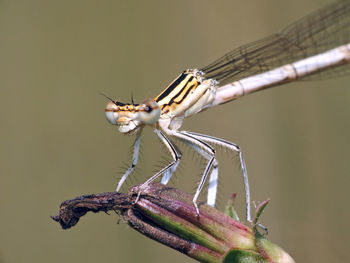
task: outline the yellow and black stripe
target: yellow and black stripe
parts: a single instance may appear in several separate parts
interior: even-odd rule
[[[181,74],[160,94],[154,99],[159,105],[162,111],[164,110],[167,111],[174,107],[175,107],[183,102],[191,91],[193,91],[197,88],[200,83],[200,81],[196,75],[190,70],[186,70]]]

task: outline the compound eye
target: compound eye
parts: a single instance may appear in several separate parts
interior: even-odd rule
[[[140,107],[140,116],[139,114],[140,121],[141,121],[146,124],[153,124],[158,121],[158,120],[160,116],[160,110],[159,106],[155,101],[151,100],[147,100],[141,104]]]
[[[152,112],[153,109],[149,106],[147,106],[149,105],[145,106],[144,110],[146,110],[144,111],[148,113]]]
[[[111,124],[116,125],[118,120],[118,107],[114,102],[110,101],[107,105],[105,109],[105,114],[107,119]]]

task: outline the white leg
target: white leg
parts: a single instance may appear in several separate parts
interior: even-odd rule
[[[173,174],[177,168],[180,162],[180,157],[177,162],[170,168],[165,171],[161,180],[161,184],[166,185],[167,185],[171,178]],[[166,143],[165,144],[171,154],[172,152],[172,147],[175,148],[176,148],[175,145],[171,144],[172,146],[171,148],[170,145]],[[181,155],[178,151],[178,155],[181,156]],[[174,159],[174,156],[173,157]]]
[[[170,182],[171,177],[175,171],[178,166],[180,162],[177,162],[177,163],[165,172],[161,180],[161,183],[164,185],[168,184],[169,180]]]
[[[176,168],[179,163],[181,158],[181,154],[177,151],[175,147],[167,137],[159,130],[155,129],[155,132],[168,149],[172,155],[173,161],[150,178],[149,179],[145,181],[143,185],[146,185],[154,181],[155,180],[160,176],[165,173],[169,170],[173,169],[173,171],[175,170],[174,167]]]
[[[168,129],[164,129],[164,130],[168,135],[176,137],[182,140],[187,141],[199,147],[204,151],[210,156],[208,162],[201,179],[193,199],[193,203],[196,210],[197,215],[199,215],[199,211],[198,207],[197,202],[198,197],[203,187],[207,177],[213,165],[214,161],[216,161],[215,156],[215,151],[213,147],[201,140],[190,134],[181,131],[177,131]]]
[[[247,221],[251,223],[252,222],[251,218],[250,205],[250,191],[247,172],[245,163],[239,146],[231,142],[221,139],[206,135],[191,132],[183,131],[184,134],[190,135],[201,140],[211,143],[220,145],[226,148],[234,151],[238,153],[242,170],[244,183],[246,199],[246,217]],[[208,189],[208,199],[210,194]]]
[[[140,144],[140,140],[141,136],[139,134],[136,138],[134,145],[133,155],[132,162],[131,166],[129,167],[120,180],[116,189],[116,192],[119,192],[121,187],[129,175],[129,174],[133,172],[137,164],[139,155]]]
[[[207,200],[207,204],[213,207],[215,206],[216,198],[218,183],[218,163],[216,159],[214,159],[209,180],[208,193]],[[203,150],[197,145],[185,140],[182,140],[183,142],[194,150],[202,156],[209,161],[211,159],[211,155],[206,152]]]

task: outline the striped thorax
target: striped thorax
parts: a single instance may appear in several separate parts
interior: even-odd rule
[[[210,106],[215,97],[216,87],[217,82],[210,79],[207,80],[203,78],[203,73],[196,69],[188,69],[181,74],[161,93],[154,99],[158,104],[161,110],[161,114],[159,124],[161,128],[168,128],[176,130],[180,128],[184,118],[191,116]]]

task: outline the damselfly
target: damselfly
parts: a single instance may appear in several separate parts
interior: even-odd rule
[[[305,17],[276,34],[267,37],[261,40],[238,48],[207,66],[200,69],[188,69],[181,74],[162,92],[154,100],[149,99],[140,104],[126,104],[111,99],[105,110],[108,121],[118,126],[120,132],[125,134],[136,135],[132,164],[119,181],[116,191],[119,191],[122,185],[135,168],[138,162],[141,132],[145,126],[150,126],[170,152],[173,161],[147,180],[143,185],[145,187],[151,182],[162,176],[161,183],[167,184],[180,162],[181,154],[173,144],[168,137],[174,137],[183,142],[208,161],[193,199],[193,203],[199,216],[197,201],[199,195],[209,175],[207,203],[214,207],[216,197],[218,181],[218,163],[213,145],[219,145],[238,154],[243,175],[246,198],[247,221],[251,222],[250,209],[250,193],[246,166],[239,146],[231,142],[210,136],[192,132],[180,130],[184,119],[216,105],[224,103],[253,92],[292,81],[306,78],[317,78],[321,76],[338,76],[346,74],[348,68],[346,65],[350,60],[350,0],[339,0]]]

